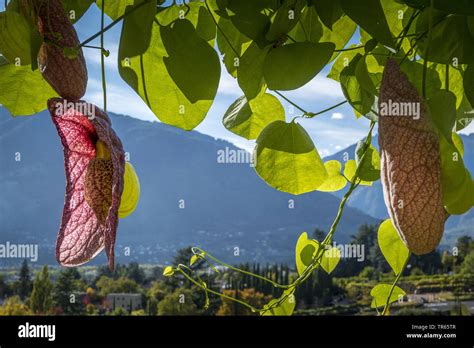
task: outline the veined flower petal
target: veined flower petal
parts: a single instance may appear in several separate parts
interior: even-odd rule
[[[114,270],[114,248],[118,219],[118,210],[123,189],[125,158],[122,143],[111,127],[111,122],[107,114],[94,105],[81,101],[72,103],[60,98],[53,98],[48,101],[48,107],[64,148],[64,156],[66,180],[66,192],[62,220],[56,244],[56,256],[59,263],[64,266],[77,266],[85,263],[93,258],[105,248],[109,261],[109,267]],[[85,184],[86,172],[90,161],[96,158],[96,144],[98,140],[107,146],[112,164],[112,194],[110,206],[102,224],[85,199]]]

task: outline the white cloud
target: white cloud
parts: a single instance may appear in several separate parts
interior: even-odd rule
[[[461,134],[470,135],[468,134],[474,133],[474,124],[472,121],[468,126],[460,131]]]
[[[331,154],[329,150],[325,148],[320,148],[322,149],[318,149],[318,151],[321,157],[323,158],[329,156]]]
[[[344,115],[343,114],[339,112],[336,112],[332,114],[331,119],[335,119],[339,120],[344,119]]]
[[[314,79],[304,86],[294,91],[288,92],[286,96],[293,98],[305,101],[325,100],[330,99],[335,100],[339,100],[344,98],[340,85],[335,81],[320,75],[317,75]]]
[[[240,88],[238,84],[237,79],[235,79],[230,75],[227,72],[224,66],[222,64],[221,66],[222,70],[218,91],[218,96],[224,96],[228,97],[237,98],[243,95],[243,93]]]
[[[109,50],[110,54],[107,58],[106,56],[104,62],[107,70],[117,70],[118,52],[118,43],[108,42],[105,49]],[[101,54],[99,49],[85,48],[83,49],[85,56],[86,62],[94,66],[95,67],[100,68],[101,62]]]
[[[131,116],[139,119],[151,121],[157,121],[156,117],[143,101],[132,89],[125,85],[124,87],[108,82],[107,85],[107,100],[108,110],[117,113]],[[103,99],[102,84],[100,80],[94,79],[89,79],[88,84],[88,89],[85,98],[88,101],[97,105],[102,108],[103,106]]]

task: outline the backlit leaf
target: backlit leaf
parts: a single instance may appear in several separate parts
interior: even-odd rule
[[[351,183],[355,175],[357,167],[356,161],[354,160],[350,160],[345,163],[344,170],[344,175]],[[361,180],[358,184],[365,186],[372,186],[372,182],[370,181],[365,181]]]
[[[319,247],[319,245],[317,241],[308,238],[307,233],[303,232],[300,236],[297,242],[296,246],[295,255],[296,267],[299,275],[303,274],[304,270],[312,263],[313,258],[314,258]]]
[[[246,50],[240,60],[240,65],[237,71],[237,77],[238,83],[248,100],[255,98],[261,92],[264,87],[263,70],[264,62],[270,48],[269,46],[261,50],[254,41]]]
[[[366,152],[363,160],[362,160],[364,145],[364,141],[359,141],[357,145],[355,154],[356,160],[356,165],[361,167],[359,172],[359,176],[362,180],[367,181],[376,181],[380,179],[380,158],[379,154],[373,145],[370,145]]]
[[[263,312],[262,316],[291,316],[295,308],[296,302],[294,294],[294,288],[285,290],[282,296],[287,296],[285,300],[279,305],[267,311]],[[269,308],[272,304],[276,303],[280,299],[272,299],[268,304],[264,306],[264,309]]]
[[[119,71],[121,76],[141,97],[159,119],[163,122],[186,130],[190,130],[197,126],[205,117],[211,105],[216,94],[220,76],[220,63],[217,53],[209,43],[203,37],[209,38],[209,34],[212,30],[212,26],[207,29],[201,24],[201,20],[209,25],[208,11],[200,11],[203,3],[189,3],[190,10],[185,19],[175,21],[170,23],[171,18],[178,19],[179,14],[174,7],[166,9],[155,16],[156,21],[152,28],[150,45],[143,54],[131,57],[124,54],[124,47],[129,47],[126,41],[133,39],[122,32],[119,53]],[[127,21],[132,15],[125,17],[123,28],[127,28]],[[167,27],[160,24],[164,22],[170,22]]]
[[[264,63],[263,73],[268,87],[273,90],[292,90],[303,86],[314,78],[324,67],[329,61],[335,47],[333,43],[316,43],[305,42],[301,43],[291,43],[271,50],[267,56]]]
[[[0,52],[11,64],[30,65],[31,63],[31,56],[30,52],[31,38],[31,30],[27,20],[19,13],[12,11],[6,11],[4,12],[0,12]]]
[[[403,267],[409,255],[409,251],[401,239],[395,228],[392,223],[391,219],[386,219],[380,226],[378,232],[378,243],[381,251],[387,261],[392,269],[397,276],[403,269]]]
[[[374,38],[383,44],[390,47],[394,47],[394,43],[383,9],[379,0],[360,0],[356,1],[350,0],[340,0],[340,3],[343,10],[348,16],[358,24]]]
[[[326,179],[328,175],[317,150],[309,136],[302,126],[294,122],[286,123],[282,121],[276,121],[271,123],[262,131],[257,139],[257,145],[253,155],[256,156],[256,170],[259,176],[269,185],[278,190],[296,195],[316,190]]]
[[[247,139],[256,139],[263,129],[270,123],[277,120],[285,121],[285,112],[283,107],[278,99],[272,95],[264,93],[251,100],[249,103],[245,97],[238,98],[229,108],[224,115],[223,122],[224,126],[230,131]]]
[[[342,166],[340,162],[336,160],[331,160],[324,163],[324,165],[328,173],[328,177],[324,182],[318,189],[318,191],[331,192],[338,191],[342,189],[346,186],[347,181],[343,175],[341,174],[341,170]]]
[[[389,299],[390,290],[392,286],[391,284],[378,284],[371,290],[370,294],[373,298],[371,305],[372,308],[384,307],[389,297],[388,303],[392,303],[397,301],[401,298],[403,298],[406,294],[404,290],[397,286],[396,285]]]
[[[46,109],[46,101],[50,98],[58,95],[43,78],[38,70],[32,71],[30,66],[16,66],[13,64],[0,65],[0,103],[8,109],[13,116],[28,115],[34,114]]]

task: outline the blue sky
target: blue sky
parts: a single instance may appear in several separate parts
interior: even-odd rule
[[[313,119],[306,119],[299,121],[309,133],[322,156],[330,155],[354,143],[365,135],[368,129],[369,121],[364,118],[356,119],[351,107],[347,104]],[[136,118],[149,121],[158,121],[156,117],[142,100],[119,76],[117,65],[117,53],[121,30],[121,22],[105,33],[105,48],[109,50],[111,54],[106,58],[106,69],[108,110],[117,113],[129,115]],[[222,74],[217,96],[206,118],[195,130],[213,137],[227,140],[242,148],[249,150],[253,149],[254,143],[231,133],[222,124],[222,117],[230,104],[243,94],[237,83],[222,66]],[[283,93],[290,99],[308,111],[316,112],[338,103],[345,99],[338,83],[325,77],[331,69],[328,65],[321,73],[305,86],[297,90]],[[84,99],[101,107],[103,103],[100,63],[100,51],[96,49],[84,48],[89,75],[88,87]],[[75,25],[81,42],[100,30],[100,11],[94,3],[85,15]],[[298,110],[291,116],[288,102],[281,100],[287,112],[287,120],[291,120],[294,116],[298,114]],[[469,133],[474,132],[474,126],[470,125],[462,133]],[[99,46],[98,39],[89,44]],[[106,16],[106,24],[111,23],[110,19]],[[354,37],[352,42],[358,41],[358,37]]]

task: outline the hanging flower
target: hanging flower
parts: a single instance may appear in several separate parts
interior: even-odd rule
[[[66,192],[62,220],[56,243],[56,258],[62,266],[77,266],[88,262],[104,249],[108,257],[110,270],[114,270],[114,247],[119,216],[126,216],[135,210],[139,195],[139,183],[133,167],[125,161],[125,155],[121,141],[111,127],[111,122],[107,114],[94,105],[81,101],[72,103],[60,98],[53,98],[48,101],[48,108],[64,147],[64,157],[66,180]],[[124,174],[128,186],[124,190]],[[122,192],[126,192],[122,203]]]

